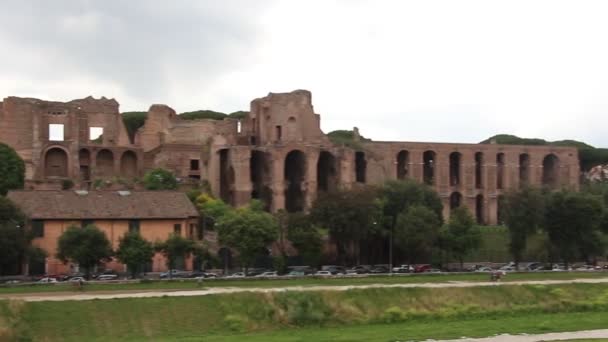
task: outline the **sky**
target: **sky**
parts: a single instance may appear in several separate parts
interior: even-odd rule
[[[500,132],[551,140],[578,139],[598,147],[608,147],[608,1],[513,0],[509,1],[301,0],[228,0],[218,1],[192,0],[18,1],[0,0],[0,97],[17,96],[63,101],[89,96],[115,98],[121,105],[121,111],[147,110],[151,104],[165,103],[179,112],[208,109],[225,112],[248,110],[250,101],[270,93],[306,89],[312,92],[315,111],[321,115],[323,131],[359,127],[361,134],[374,140],[458,142],[475,143]]]

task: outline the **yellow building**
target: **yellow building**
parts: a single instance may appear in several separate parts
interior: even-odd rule
[[[44,265],[32,265],[31,274],[68,274],[77,270],[77,265],[64,264],[56,258],[58,239],[69,226],[83,227],[91,223],[104,232],[115,250],[118,246],[119,240],[127,231],[138,231],[142,237],[151,242],[166,240],[173,233],[192,239],[202,239],[203,235],[197,224],[199,213],[184,193],[171,191],[53,191],[11,191],[8,196],[28,217],[28,225],[34,237],[32,244],[48,252],[48,256]],[[167,270],[166,259],[158,252],[146,267],[148,272],[161,272]],[[115,260],[100,266],[104,269],[111,269],[118,272],[126,271],[125,265]],[[177,267],[192,270],[192,258],[188,258]]]

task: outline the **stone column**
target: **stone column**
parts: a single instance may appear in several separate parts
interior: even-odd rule
[[[232,191],[233,191],[234,206],[238,207],[247,205],[251,199],[251,195],[252,187],[250,171],[250,163],[251,153],[249,147],[232,147],[229,156],[231,164],[233,168],[235,177]]]
[[[278,210],[285,209],[285,192],[284,169],[284,161],[285,157],[284,153],[280,152],[275,152],[271,154],[272,176],[272,182],[270,185],[272,192],[273,197],[272,201],[272,205],[271,212],[277,212]]]
[[[415,151],[409,151],[409,164],[408,177],[420,183],[423,183],[423,153],[419,149]]]
[[[308,210],[312,205],[314,201],[317,197],[317,189],[318,179],[317,168],[318,160],[320,152],[317,150],[311,150],[306,152],[306,170],[304,186],[305,188],[305,210]]]

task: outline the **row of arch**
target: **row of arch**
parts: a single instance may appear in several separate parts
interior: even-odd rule
[[[542,185],[554,187],[559,184],[559,158],[552,153],[545,156],[542,163]],[[430,185],[435,185],[436,173],[436,152],[429,150],[423,153],[423,182]],[[452,152],[449,156],[449,182],[450,186],[459,186],[462,182],[462,177],[461,173],[462,167],[462,156],[460,152]],[[396,154],[396,173],[397,179],[404,179],[409,176],[409,151],[403,150]],[[474,161],[475,165],[474,172],[474,179],[475,188],[480,189],[484,187],[484,181],[483,168],[485,164],[485,156],[483,152],[477,152],[474,156]],[[519,184],[524,185],[529,184],[531,171],[530,164],[530,156],[526,153],[519,154]],[[505,185],[505,153],[498,153],[495,155],[496,169],[496,189],[503,189]]]
[[[133,177],[137,176],[138,164],[138,159],[136,153],[130,150],[125,151],[121,154],[119,159],[115,161],[115,153],[108,149],[102,149],[93,155],[89,150],[84,148],[79,150],[78,156],[79,172],[80,179],[86,181],[90,180],[92,171],[99,177],[111,177],[116,175],[115,168],[115,162],[119,162],[119,171],[121,176],[126,177]],[[58,147],[52,147],[47,150],[44,155],[44,177],[49,178],[66,178],[70,177],[69,166],[70,168],[68,153],[64,148]],[[94,164],[92,157],[94,157]],[[93,171],[93,164],[95,169]]]
[[[484,203],[484,195],[478,194],[475,198],[475,206],[474,211],[476,220],[478,224],[485,224],[485,217],[484,212],[485,208]],[[456,209],[462,205],[462,194],[458,192],[453,192],[450,196],[449,201],[449,205],[450,211]]]

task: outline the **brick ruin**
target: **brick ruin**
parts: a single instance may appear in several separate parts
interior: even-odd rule
[[[468,207],[480,223],[496,224],[498,215],[498,197],[503,191],[525,184],[541,186],[578,188],[580,175],[578,153],[575,148],[548,146],[519,146],[511,145],[357,141],[357,149],[333,144],[320,128],[320,116],[313,111],[311,92],[298,90],[288,93],[271,93],[267,96],[253,100],[247,117],[241,120],[226,118],[222,120],[183,120],[167,105],[151,105],[145,123],[131,140],[123,123],[117,102],[112,99],[90,97],[63,103],[27,98],[9,97],[0,102],[0,141],[13,147],[26,163],[26,187],[30,189],[59,189],[71,180],[76,188],[89,188],[95,181],[139,178],[148,170],[159,167],[173,171],[183,184],[194,184],[206,181],[215,195],[236,206],[246,204],[252,197],[264,201],[270,210],[300,211],[309,207],[319,193],[341,187],[350,187],[359,184],[378,184],[390,179],[412,179],[430,184],[437,190],[444,204],[444,216],[448,218],[451,208],[463,205]]]

